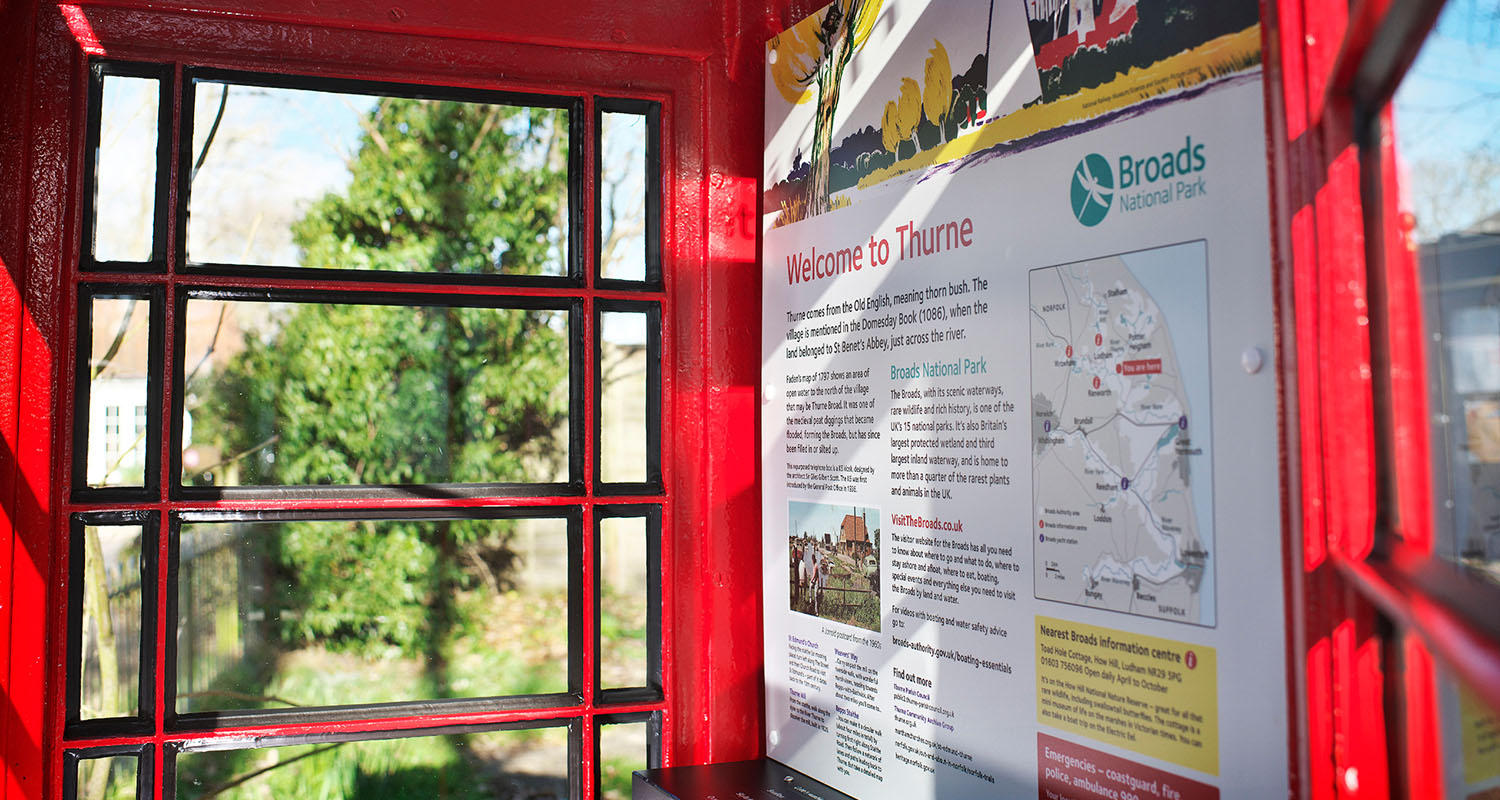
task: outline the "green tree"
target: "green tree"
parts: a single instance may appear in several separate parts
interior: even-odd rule
[[[204,393],[213,412],[201,416],[223,452],[233,454],[207,473],[214,482],[262,485],[487,483],[551,479],[566,453],[560,431],[567,420],[568,341],[563,311],[428,305],[417,307],[332,302],[273,305],[260,336],[251,336]],[[558,110],[385,97],[367,116],[347,189],[318,200],[292,229],[306,266],[471,274],[538,274],[562,264],[567,215],[567,116]],[[376,653],[391,647],[439,661],[443,636],[455,623],[454,591],[481,578],[493,584],[510,562],[504,528],[493,522],[380,522],[349,523],[331,534],[327,523],[287,523],[265,553],[287,580],[281,637],[290,644],[318,640],[336,648]]]

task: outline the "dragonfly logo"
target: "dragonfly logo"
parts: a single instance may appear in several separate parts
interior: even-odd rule
[[[1098,224],[1104,219],[1111,207],[1114,191],[1114,177],[1108,162],[1103,156],[1091,153],[1083,158],[1074,169],[1071,184],[1071,204],[1073,213],[1081,224],[1092,227]]]

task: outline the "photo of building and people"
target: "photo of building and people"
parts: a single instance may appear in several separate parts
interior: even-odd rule
[[[880,604],[880,509],[871,507],[843,506],[791,501],[789,505],[788,548],[788,574],[791,610],[877,632],[881,629]]]

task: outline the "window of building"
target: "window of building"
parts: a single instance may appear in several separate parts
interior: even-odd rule
[[[68,798],[308,796],[627,797],[631,770],[657,763],[668,697],[662,674],[663,521],[671,511],[660,458],[672,445],[663,410],[664,323],[670,317],[660,254],[660,101],[581,92],[548,94],[287,74],[186,62],[154,63],[101,59],[91,61],[83,243],[65,284],[77,299],[73,390],[61,414],[73,431],[66,656],[57,677],[66,686],[64,792]]]

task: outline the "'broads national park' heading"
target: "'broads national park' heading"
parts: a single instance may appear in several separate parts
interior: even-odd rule
[[[1070,192],[1072,211],[1080,223],[1087,226],[1097,225],[1108,215],[1118,192],[1122,211],[1131,212],[1160,205],[1207,196],[1206,178],[1201,174],[1207,167],[1204,143],[1194,143],[1190,134],[1179,149],[1166,149],[1158,155],[1141,156],[1128,154],[1118,156],[1116,167],[1112,169],[1109,160],[1097,153],[1088,154],[1074,167]]]
[[[928,225],[910,221],[895,228],[896,247],[893,255],[890,238],[871,235],[867,242],[821,252],[815,244],[809,251],[787,254],[787,280],[789,285],[819,280],[838,275],[860,271],[866,267],[885,267],[893,260],[908,261],[948,251],[970,248],[974,241],[974,225],[970,217]]]

